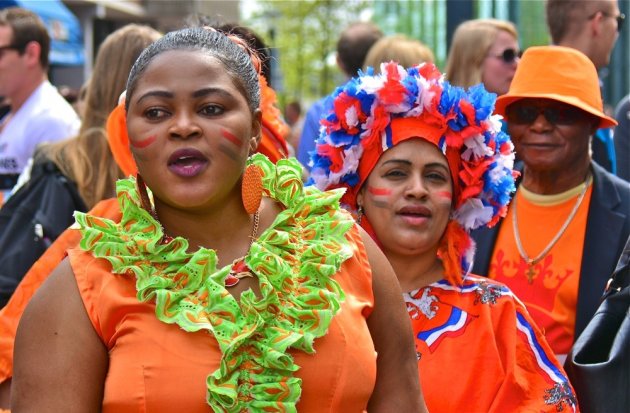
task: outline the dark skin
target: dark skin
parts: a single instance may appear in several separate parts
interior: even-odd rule
[[[537,194],[548,195],[561,193],[575,187],[584,182],[589,172],[591,159],[590,150],[590,139],[597,129],[598,119],[584,111],[581,117],[572,124],[565,125],[551,123],[540,113],[533,122],[526,124],[519,124],[512,122],[508,122],[508,129],[518,155],[523,161],[525,166],[522,178],[522,184],[529,190]],[[523,99],[523,101],[530,103],[537,107],[542,108],[555,105],[555,101],[547,99]]]
[[[142,76],[152,82],[139,81],[136,93],[130,100],[128,123],[130,140],[157,136],[155,147],[134,150],[140,172],[149,186],[161,188],[155,192],[157,213],[167,233],[190,239],[192,249],[201,246],[215,249],[220,259],[219,265],[225,265],[246,253],[252,228],[252,217],[244,211],[240,197],[240,178],[246,158],[260,138],[260,112],[250,112],[245,97],[230,79],[225,81],[226,72],[219,62],[194,51],[165,52],[151,63]],[[82,412],[101,411],[103,391],[108,368],[108,351],[92,326],[82,302],[72,269],[66,259],[42,286],[26,309],[16,336],[12,408],[14,412]],[[372,271],[375,306],[367,322],[378,355],[376,384],[369,402],[369,412],[415,411],[425,413],[419,382],[411,329],[395,276],[387,260],[370,239],[362,234]],[[196,176],[184,179],[164,166],[171,153],[183,144],[208,156],[208,165]],[[266,199],[260,211],[260,233],[272,224],[281,207],[273,201]],[[220,127],[247,143],[227,156],[220,149]],[[246,278],[228,292],[238,298],[243,290],[250,288],[257,292],[258,279]],[[156,89],[160,95],[137,100]],[[198,91],[200,86],[213,92],[202,96]],[[195,192],[185,191],[190,187],[196,187]],[[240,162],[240,168],[230,162]]]
[[[0,409],[9,409],[10,407],[10,399],[11,381],[13,381],[9,378],[10,379],[3,381],[5,382],[0,383]]]

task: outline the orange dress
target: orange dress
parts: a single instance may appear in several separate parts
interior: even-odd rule
[[[416,345],[421,383],[428,410],[433,413],[446,412],[484,413],[525,412],[576,412],[577,408],[575,395],[562,368],[523,305],[506,286],[483,277],[468,275],[461,288],[453,286],[444,280],[405,294],[405,300],[412,323]]]
[[[376,355],[367,321],[374,304],[370,266],[358,229],[350,214],[340,209],[339,200],[343,191],[322,192],[312,187],[304,188],[301,179],[301,168],[295,160],[279,160],[276,166],[261,154],[255,154],[248,162],[262,168],[264,194],[284,207],[272,224],[255,239],[242,263],[258,279],[259,294],[246,289],[237,301],[224,286],[233,264],[217,267],[216,251],[204,248],[189,251],[188,241],[181,237],[165,240],[162,226],[143,208],[135,179],[118,180],[117,191],[123,217],[117,222],[79,213],[74,215],[83,235],[79,249],[69,251],[70,261],[88,317],[109,353],[109,368],[104,387],[103,411],[107,412],[166,411],[206,412],[211,410],[236,412],[247,411],[354,412],[366,410],[376,379]]]
[[[90,253],[77,249],[69,251],[72,266],[90,320],[109,352],[109,371],[106,379],[103,406],[103,411],[120,413],[141,411],[162,412],[180,411],[190,413],[212,411],[206,403],[206,377],[219,367],[220,351],[216,339],[205,332],[187,333],[175,325],[163,323],[156,318],[155,305],[151,302],[139,302],[136,296],[135,277],[111,274],[111,265],[103,259],[96,259]],[[300,368],[296,375],[303,380],[301,399],[297,405],[298,412],[359,412],[365,410],[374,386],[376,374],[376,355],[365,319],[373,306],[370,266],[358,231],[354,228],[349,234],[354,246],[354,255],[344,263],[334,278],[338,281],[346,296],[340,311],[333,319],[328,333],[315,341],[316,354],[308,354],[301,351],[289,351]]]

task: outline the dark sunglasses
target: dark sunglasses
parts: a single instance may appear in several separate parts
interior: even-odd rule
[[[495,59],[496,58],[502,59],[504,63],[509,64],[513,63],[517,58],[521,58],[523,54],[523,51],[512,49],[505,49],[502,53],[498,55],[494,55]]]
[[[0,56],[1,58],[5,50],[16,50],[20,52],[22,51],[22,48],[19,47],[14,45],[8,45],[4,46],[0,46]]]
[[[601,13],[603,16],[608,17],[612,17],[616,19],[617,23],[617,28],[618,32],[621,32],[626,17],[624,13],[621,13],[617,15],[614,15],[606,12],[600,11],[598,11],[589,16],[588,19],[589,20],[593,19],[597,14],[597,13]]]
[[[571,105],[556,104],[541,106],[534,103],[521,103],[517,102],[510,105],[506,108],[507,119],[509,123],[525,125],[533,123],[541,113],[549,123],[556,125],[570,125],[574,124],[580,120],[585,118],[585,112]]]
[[[614,16],[610,16],[615,18],[617,22],[617,28],[618,32],[621,32],[625,19],[625,14],[623,13],[618,14],[620,15]]]

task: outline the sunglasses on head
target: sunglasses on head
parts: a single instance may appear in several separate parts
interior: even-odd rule
[[[542,105],[532,102],[517,102],[509,105],[506,109],[507,119],[509,123],[518,124],[532,124],[541,113],[549,123],[556,125],[570,125],[574,124],[580,120],[585,118],[585,112],[573,106],[564,104],[548,104]]]
[[[588,19],[589,20],[593,19],[597,14],[597,13],[601,13],[603,16],[615,18],[617,22],[617,32],[621,32],[626,17],[624,13],[620,13],[616,15],[601,11],[598,11],[589,16]]]
[[[495,58],[499,58],[500,59],[505,63],[509,64],[514,62],[517,58],[519,59],[521,58],[523,53],[522,51],[510,48],[511,49],[505,49],[502,53],[498,55],[494,55]]]
[[[620,14],[615,16],[610,16],[615,18],[617,22],[617,28],[618,32],[621,32],[625,19],[625,14],[621,13]]]

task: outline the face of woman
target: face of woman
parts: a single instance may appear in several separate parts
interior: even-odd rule
[[[248,154],[256,148],[260,131],[260,112],[252,114],[245,96],[236,85],[234,80],[220,61],[200,51],[169,51],[156,56],[141,75],[129,104],[127,123],[130,145],[140,173],[158,201],[181,209],[199,209],[223,204],[228,197],[240,197],[240,188],[237,184],[242,173]]]
[[[434,255],[448,222],[451,209],[453,189],[447,160],[436,146],[422,139],[410,139],[399,144],[383,153],[357,197],[358,204],[363,206],[365,215],[374,229],[376,235],[386,254],[409,255],[430,252]]]
[[[518,56],[519,46],[517,41],[510,33],[500,30],[494,43],[490,48],[482,64],[482,82],[487,90],[500,96],[508,92],[512,80],[518,65],[520,59]],[[515,58],[508,62],[504,58],[504,54],[506,50],[513,50]]]

